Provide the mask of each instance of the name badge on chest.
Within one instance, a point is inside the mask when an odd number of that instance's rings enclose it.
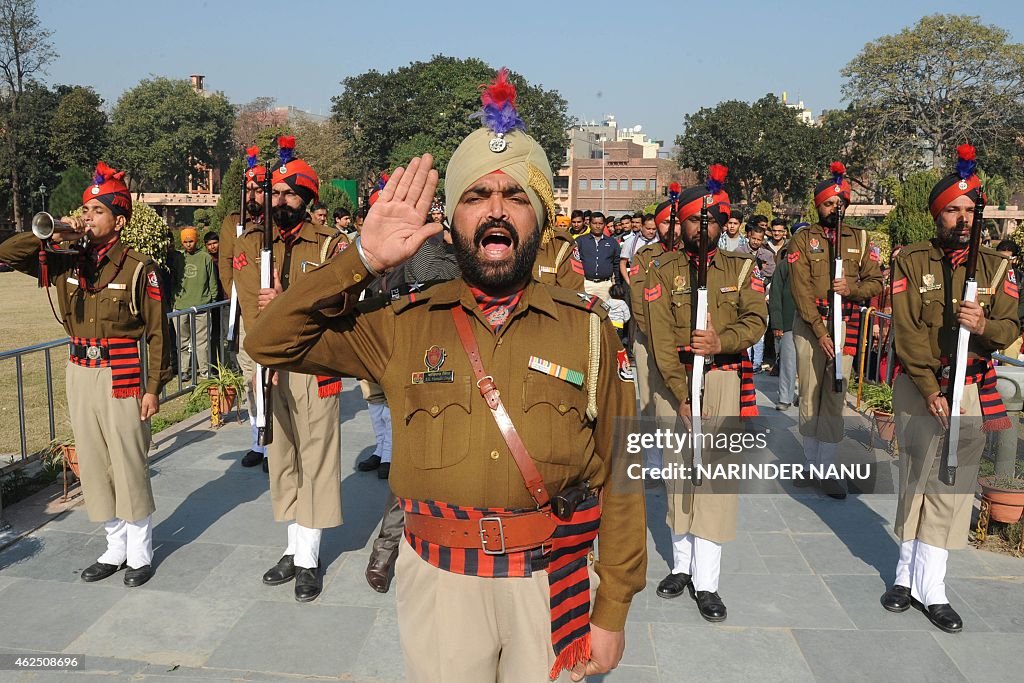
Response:
[[[440,370],[447,357],[447,353],[445,349],[435,344],[426,350],[424,357],[424,363],[427,368],[427,372],[416,372],[412,373],[411,380],[411,384],[442,383],[454,383],[454,372],[449,370],[445,371]]]

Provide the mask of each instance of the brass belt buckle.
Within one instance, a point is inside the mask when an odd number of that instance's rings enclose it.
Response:
[[[101,357],[101,349],[99,346],[89,345],[86,350],[86,358],[90,360],[99,360]]]
[[[482,548],[484,553],[490,555],[500,555],[506,553],[506,547],[503,530],[503,525],[502,518],[498,516],[481,517],[478,521],[479,532],[482,543]],[[488,536],[483,525],[486,523],[496,523],[498,536],[500,540],[500,549],[494,549],[488,548]]]

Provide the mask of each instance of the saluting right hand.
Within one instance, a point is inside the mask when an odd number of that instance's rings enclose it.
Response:
[[[382,272],[401,264],[415,254],[427,238],[441,231],[441,224],[430,222],[424,224],[424,217],[429,211],[438,183],[438,173],[432,166],[434,161],[429,153],[411,160],[406,168],[398,167],[391,176],[375,203],[369,210],[360,233],[360,242],[364,256],[374,270]]]

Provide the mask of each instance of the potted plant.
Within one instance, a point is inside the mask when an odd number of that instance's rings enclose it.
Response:
[[[982,496],[989,504],[989,520],[1013,524],[1020,520],[1024,511],[1024,479],[1018,477],[1002,475],[1004,476],[991,476],[978,478],[982,489]]]
[[[223,365],[217,364],[212,375],[198,382],[191,395],[192,399],[206,394],[210,397],[211,413],[211,426],[218,427],[223,424],[223,415],[231,410],[235,403],[239,394],[245,391],[245,379],[243,375]]]
[[[64,491],[64,500],[67,501],[68,485],[67,472],[69,468],[74,476],[80,479],[80,471],[74,437],[61,439],[53,439],[40,453],[40,458],[43,465],[55,469],[60,465],[62,472]]]
[[[887,444],[891,444],[895,436],[895,421],[892,404],[892,388],[884,383],[865,383],[861,388],[863,398],[866,405],[872,412],[875,428],[881,440]]]

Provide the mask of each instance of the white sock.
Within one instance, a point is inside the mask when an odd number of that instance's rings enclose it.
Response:
[[[688,533],[682,535],[672,534],[673,546],[673,564],[672,574],[678,574],[682,573],[692,575],[692,562],[694,546],[694,536]]]
[[[127,563],[130,568],[137,569],[152,564],[153,553],[152,540],[152,515],[136,522],[127,522]]]
[[[287,545],[283,555],[295,555],[297,546],[297,541],[298,525],[294,522],[288,523],[287,532]]]
[[[813,465],[818,464],[818,455],[820,443],[819,440],[813,437],[805,437],[803,439],[803,446],[805,458],[808,465]]]
[[[900,555],[896,570],[894,585],[899,585],[909,589],[912,585],[912,578],[914,570],[914,562],[918,541],[915,539],[900,542]]]
[[[695,591],[703,591],[714,592],[718,590],[722,545],[704,538],[693,536],[693,570],[691,574]]]
[[[937,604],[947,604],[944,581],[948,556],[948,550],[940,548],[918,541],[913,577],[912,596],[926,606]]]
[[[127,558],[127,526],[125,521],[118,518],[114,518],[104,523],[104,528],[106,535],[107,547],[105,552],[98,558],[98,562],[110,565],[120,566]]]
[[[318,565],[318,560],[322,530],[309,528],[296,524],[296,549],[294,561],[296,567],[315,569]]]

